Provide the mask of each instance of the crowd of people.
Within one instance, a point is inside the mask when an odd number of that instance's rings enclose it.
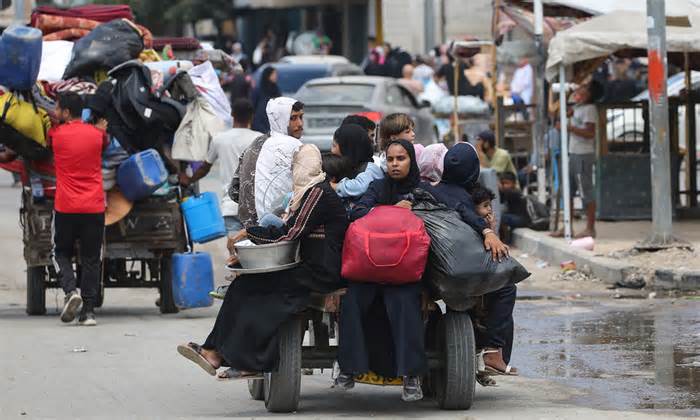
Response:
[[[233,106],[235,128],[216,137],[207,164],[191,177],[181,176],[181,183],[190,184],[205,175],[217,158],[222,166],[221,180],[229,194],[221,205],[237,204],[237,213],[226,211],[231,265],[237,262],[234,244],[246,238],[259,245],[299,239],[301,246],[301,265],[292,269],[273,273],[240,275],[223,293],[224,300],[212,330],[202,344],[192,342],[178,346],[178,352],[221,380],[262,378],[262,373],[274,369],[279,360],[277,332],[282,324],[308,305],[310,293],[327,293],[347,287],[339,320],[339,376],[335,379],[334,388],[352,389],[356,376],[374,369],[403,379],[402,397],[406,402],[422,399],[421,378],[427,371],[421,304],[422,284],[390,285],[350,282],[341,277],[341,254],[345,232],[350,223],[368,214],[375,206],[388,205],[411,209],[416,189],[427,191],[438,201],[458,212],[463,221],[476,230],[495,260],[507,259],[509,249],[498,237],[490,204],[491,193],[478,184],[480,168],[479,153],[470,143],[460,143],[448,150],[442,145],[423,147],[415,144],[414,121],[406,114],[387,115],[378,125],[363,116],[348,115],[334,134],[332,152],[324,157],[316,146],[302,143],[304,104],[291,98],[277,97],[268,100],[265,108],[270,126],[269,131],[258,132],[250,130],[254,106],[248,99],[238,99]],[[515,299],[515,285],[487,296],[486,334],[479,338],[480,357],[484,360],[483,384],[494,382],[488,375],[501,374],[516,375],[518,370],[509,366],[513,332],[512,312]],[[368,321],[368,311],[378,299],[385,309],[386,325]],[[372,346],[392,346],[393,360],[375,361]]]

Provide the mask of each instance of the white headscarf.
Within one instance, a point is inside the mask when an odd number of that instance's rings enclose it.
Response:
[[[290,211],[295,211],[299,209],[304,196],[309,189],[322,182],[326,179],[326,175],[322,168],[322,157],[320,151],[317,146],[311,144],[307,144],[300,147],[294,155],[292,163],[293,194],[289,204]]]
[[[277,97],[269,100],[266,106],[266,111],[270,125],[271,133],[272,136],[277,135],[281,135],[288,136],[288,129],[292,111],[292,106],[297,102],[295,99],[287,97]]]

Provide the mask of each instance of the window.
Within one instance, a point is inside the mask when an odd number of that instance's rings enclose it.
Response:
[[[331,103],[335,104],[354,103],[360,103],[365,104],[371,102],[375,87],[374,85],[358,84],[321,84],[317,85],[306,85],[294,96],[300,101],[307,103]]]

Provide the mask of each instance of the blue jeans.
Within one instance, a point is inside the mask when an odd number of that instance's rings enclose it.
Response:
[[[263,227],[274,227],[281,228],[285,223],[281,218],[273,214],[269,213],[263,216],[258,222],[259,225]]]
[[[528,223],[527,218],[521,215],[508,213],[504,213],[501,219],[501,223],[512,228],[518,228],[527,227]]]

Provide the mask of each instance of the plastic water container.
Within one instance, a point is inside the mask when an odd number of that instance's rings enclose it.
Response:
[[[194,253],[175,253],[172,257],[172,287],[174,302],[177,307],[181,309],[207,307],[213,305],[213,299],[208,293],[214,289],[214,277],[212,260],[210,254],[203,252],[196,252]]]
[[[39,72],[41,62],[42,50],[42,32],[35,28],[20,26],[10,26],[0,37],[0,85],[3,85],[12,90],[30,90],[36,82]]]
[[[193,242],[200,243],[205,243],[225,236],[227,232],[216,194],[212,192],[206,192],[198,196],[189,197],[181,203],[181,207],[186,223],[190,238]]]
[[[168,174],[161,157],[155,149],[149,149],[131,156],[126,160],[120,164],[117,173],[117,182],[124,196],[130,201],[136,201],[148,197],[161,187],[167,180]]]

